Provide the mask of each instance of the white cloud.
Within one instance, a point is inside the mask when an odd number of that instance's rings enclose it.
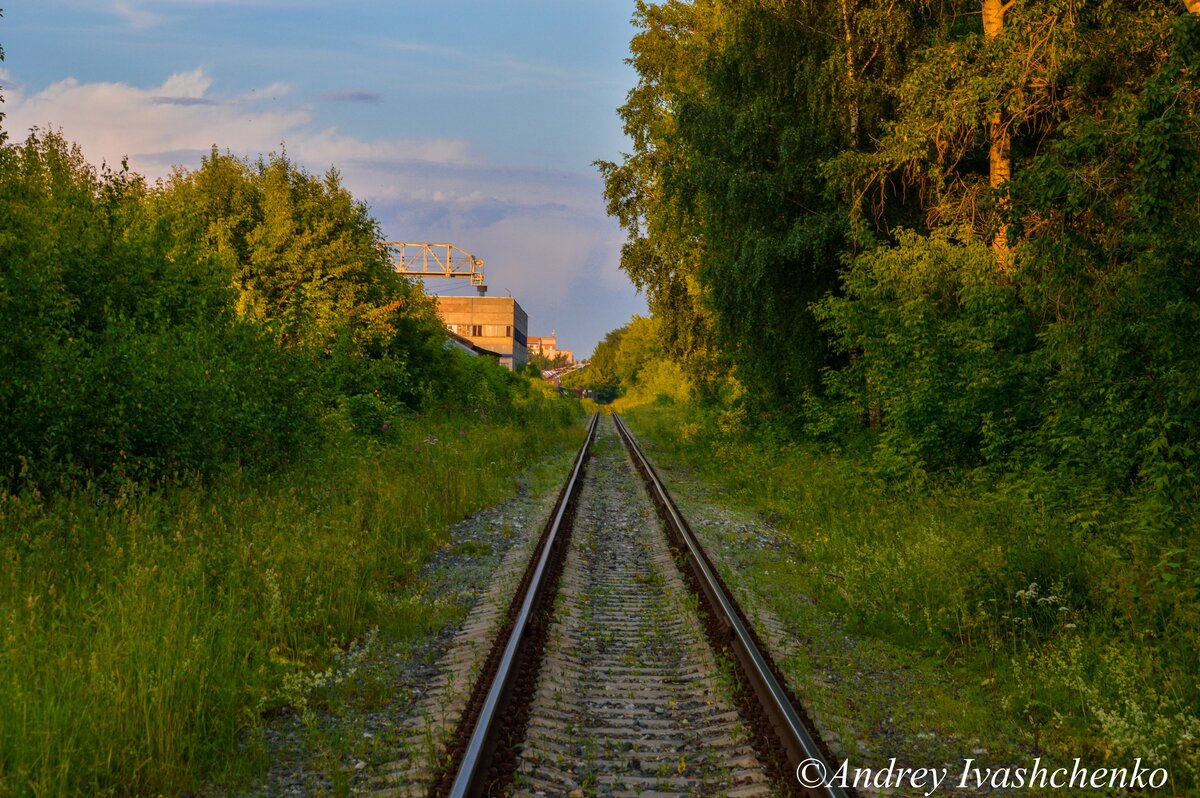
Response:
[[[277,149],[283,142],[294,157],[320,171],[334,163],[361,161],[441,161],[461,163],[468,159],[468,143],[459,139],[406,140],[402,139],[364,140],[341,134],[334,127],[318,127],[313,107],[285,103],[290,87],[277,82],[239,96],[223,97],[212,93],[213,80],[202,68],[169,76],[159,87],[143,88],[123,83],[82,83],[71,77],[31,94],[14,88],[6,99],[6,127],[11,133],[37,127],[61,128],[69,139],[78,142],[91,161],[115,164],[128,155],[132,167],[152,178],[165,176],[175,164],[194,168],[213,145],[247,157]]]
[[[176,164],[195,169],[213,145],[248,158],[286,146],[289,156],[316,173],[336,165],[350,190],[369,203],[388,238],[452,241],[486,259],[486,279],[495,295],[510,290],[530,313],[534,332],[557,328],[564,341],[585,352],[605,330],[645,307],[616,267],[622,236],[615,223],[605,215],[598,175],[487,164],[474,157],[468,138],[364,139],[342,133],[322,116],[330,107],[288,104],[289,86],[275,83],[235,97],[216,94],[213,79],[202,69],[171,75],[159,86],[143,88],[123,83],[83,83],[71,77],[31,93],[19,87],[7,88],[5,129],[17,136],[32,127],[61,128],[68,139],[77,142],[91,162],[115,164],[128,155],[131,167],[150,178],[166,176]],[[621,318],[591,319],[600,304]]]
[[[201,68],[189,72],[174,74],[165,81],[160,89],[160,93],[165,96],[175,96],[193,98],[203,98],[212,84],[212,80]]]

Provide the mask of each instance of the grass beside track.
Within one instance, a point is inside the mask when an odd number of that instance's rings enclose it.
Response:
[[[667,404],[632,408],[625,416],[657,462],[693,470],[704,482],[721,487],[727,501],[769,520],[790,542],[784,551],[767,547],[738,557],[743,569],[735,578],[751,586],[781,618],[802,618],[809,608],[803,597],[846,620],[857,633],[887,641],[913,654],[912,663],[931,672],[949,669],[968,690],[951,710],[965,734],[1018,728],[1029,748],[1082,759],[1093,767],[1128,767],[1136,757],[1168,768],[1175,795],[1200,791],[1200,687],[1197,540],[1185,534],[1168,549],[1144,531],[1116,497],[1097,497],[1068,506],[1051,506],[1034,492],[1006,485],[896,485],[872,476],[864,459],[720,432],[720,421],[699,422],[686,408]]]
[[[583,425],[559,408],[518,423],[482,423],[477,419],[416,419],[396,425],[381,440],[353,438],[334,443],[304,465],[270,477],[235,471],[207,483],[125,490],[114,496],[87,489],[54,498],[0,495],[0,795],[175,795],[213,777],[229,778],[255,769],[254,732],[263,717],[284,707],[299,708],[328,677],[334,656],[373,631],[397,638],[440,627],[452,609],[422,591],[418,570],[436,548],[446,543],[448,524],[515,491],[517,477],[539,458],[578,446]]]

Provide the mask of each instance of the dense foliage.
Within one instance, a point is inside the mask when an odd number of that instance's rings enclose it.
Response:
[[[179,171],[153,186],[127,169],[97,171],[60,134],[34,131],[24,142],[0,147],[0,397],[0,479],[10,486],[78,478],[153,478],[186,472],[208,473],[227,463],[278,464],[334,426],[379,434],[397,415],[439,402],[477,411],[502,410],[527,383],[492,366],[445,350],[435,309],[419,288],[396,275],[375,243],[379,238],[376,223],[331,172],[320,178],[307,173],[280,154],[249,163],[213,150],[197,171]]]
[[[1200,84],[1200,19],[1177,0],[1141,3],[983,2],[919,3],[674,0],[638,5],[632,61],[641,79],[620,111],[635,147],[620,163],[601,163],[611,211],[629,232],[621,265],[648,295],[665,347],[710,399],[730,376],[745,389],[740,403],[792,426],[839,436],[865,425],[877,431],[880,454],[920,471],[975,466],[1044,470],[1109,489],[1153,491],[1175,505],[1194,496],[1200,429],[1197,264],[1200,253]]]
[[[31,491],[16,495],[0,492],[0,727],[0,796],[142,796],[248,792],[249,785],[235,783],[271,766],[273,750],[260,725],[282,713],[302,716],[315,748],[331,744],[311,713],[351,701],[364,703],[375,712],[395,712],[395,670],[356,673],[363,660],[391,662],[460,616],[463,610],[441,581],[425,582],[424,564],[456,542],[450,524],[511,494],[518,483],[539,495],[557,484],[582,436],[577,407],[551,396],[513,419],[431,413],[399,420],[381,437],[350,434],[271,474],[234,468],[197,484],[121,485],[115,496],[97,484],[44,499]],[[353,761],[328,750],[305,761],[332,784],[343,783]],[[379,734],[380,760],[396,758],[395,737]],[[474,541],[467,558],[499,556]],[[215,790],[212,781],[234,783]]]
[[[568,356],[563,353],[556,353],[554,357],[550,357],[540,352],[531,352],[529,355],[528,363],[539,375],[542,371],[564,367],[568,365]]]
[[[921,645],[942,659],[960,659],[1022,723],[1056,725],[1064,751],[1118,752],[1170,763],[1183,789],[1200,781],[1196,752],[1200,569],[1200,187],[1200,5],[1193,0],[1064,2],[1060,0],[912,2],[801,0],[641,0],[631,50],[639,81],[620,110],[634,148],[618,162],[600,162],[610,209],[628,233],[621,266],[648,296],[663,351],[683,367],[709,422],[683,424],[676,434],[726,473],[747,476],[746,492],[765,490],[764,469],[790,475],[780,489],[808,503],[771,508],[799,523],[841,500],[834,493],[814,499],[806,480],[823,469],[865,487],[847,501],[874,519],[860,526],[855,509],[828,531],[814,529],[801,561],[819,571],[856,570],[841,583],[805,585],[872,631],[911,644],[901,626],[921,626]],[[992,613],[1049,587],[1079,615],[1059,626],[1014,612]],[[940,503],[945,490],[955,497],[933,527],[899,518],[881,535],[873,502],[914,508]],[[954,565],[931,585],[930,557]],[[1028,624],[1016,646],[1008,624]]]
[[[493,362],[450,350],[433,305],[420,288],[395,274],[380,248],[377,224],[332,172],[314,177],[280,154],[247,162],[214,149],[195,171],[180,170],[153,185],[127,168],[97,170],[60,133],[37,131],[13,144],[0,129],[0,619],[0,795],[180,795],[220,779],[239,780],[264,766],[263,717],[286,709],[304,715],[335,692],[373,648],[440,630],[459,608],[422,582],[422,566],[450,541],[449,524],[523,486],[540,491],[556,478],[580,433],[578,404]],[[343,766],[330,758],[329,778],[345,782]]]
[[[590,391],[598,403],[609,403],[623,397],[628,398],[630,402],[687,400],[691,396],[692,386],[678,363],[668,354],[664,345],[663,324],[658,319],[635,316],[627,325],[612,331],[598,344],[587,367],[564,375],[562,381],[565,386]]]

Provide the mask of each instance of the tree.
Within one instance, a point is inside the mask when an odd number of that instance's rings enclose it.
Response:
[[[485,397],[489,406],[511,399],[512,387],[480,365],[464,365],[443,347],[444,333],[431,302],[416,286],[395,274],[377,246],[377,224],[341,185],[335,172],[316,178],[277,155],[251,164],[214,151],[194,173],[180,170],[155,187],[127,168],[97,170],[60,133],[34,131],[22,144],[0,146],[0,339],[0,477],[12,484],[84,477],[101,480],[152,479],[185,471],[207,473],[229,462],[278,463],[314,437],[319,418],[343,419],[357,430],[379,432],[382,421],[406,408],[423,407],[438,397]]]
[[[1200,140],[1193,125],[1200,97],[1196,83],[1200,22],[1170,1],[1134,8],[1119,3],[1080,7],[1025,0],[1016,6],[993,8],[989,29],[949,31],[934,36],[899,87],[895,119],[871,153],[838,155],[835,164],[878,186],[901,185],[924,209],[917,229],[856,258],[846,276],[847,298],[827,302],[828,320],[841,337],[838,344],[852,362],[836,379],[860,407],[883,408],[884,438],[925,463],[945,464],[949,453],[961,464],[1016,456],[1098,479],[1107,487],[1140,484],[1145,473],[1178,472],[1200,432],[1190,390],[1174,377],[1200,368],[1186,325],[1200,313],[1194,289],[1200,209],[1177,198],[1200,196]],[[992,288],[980,283],[978,241],[991,241],[996,274]],[[940,394],[962,424],[949,436],[934,412]],[[918,402],[925,387],[941,386]],[[912,202],[903,192],[890,201]]]
[[[747,389],[745,402],[794,418],[798,407],[820,409],[827,388],[860,418],[876,424],[891,447],[918,461],[945,466],[1014,459],[1099,474],[1107,485],[1133,484],[1200,449],[1200,426],[1192,391],[1177,377],[1200,369],[1186,326],[1197,318],[1196,281],[1200,140],[1196,126],[1199,23],[1194,0],[1080,4],[1043,0],[895,4],[863,0],[642,3],[633,50],[640,81],[622,110],[635,147],[621,164],[602,164],[610,208],[630,234],[622,264],[648,293],[670,355],[686,330],[704,330],[708,362],[730,368]],[[948,416],[934,411],[940,396],[954,409]]]
[[[628,236],[621,253],[621,266],[638,289],[645,292],[653,315],[664,320],[663,343],[668,352],[687,364],[690,372],[704,383],[719,381],[722,370],[717,363],[712,314],[705,305],[699,272],[705,240],[695,216],[668,186],[671,176],[688,170],[688,154],[678,145],[677,115],[683,95],[700,86],[699,70],[710,52],[720,44],[722,3],[709,0],[691,3],[675,0],[659,4],[638,0],[633,22],[640,29],[631,42],[629,63],[637,69],[640,79],[618,111],[635,148],[619,162],[596,161],[604,180],[609,213],[620,221]]]
[[[0,126],[0,147],[6,142],[6,134]],[[0,63],[4,62],[4,50],[2,45],[0,45]],[[0,122],[3,122],[5,114],[0,110]],[[0,105],[4,102],[3,94],[0,94]],[[3,18],[3,9],[0,7],[0,18]]]
[[[529,356],[529,363],[537,369],[539,376],[542,371],[568,366],[568,359],[566,354],[558,353],[552,358],[540,352],[532,352]]]
[[[627,331],[627,325],[609,332],[597,345],[587,366],[564,375],[561,382],[568,387],[591,391],[598,402],[609,403],[621,395],[622,388],[618,365],[618,357],[621,341]]]
[[[853,157],[861,140],[877,140],[891,112],[895,84],[915,43],[928,34],[927,15],[952,15],[954,5],[927,10],[923,5],[847,0],[812,3],[778,0],[735,3],[640,3],[634,20],[641,28],[631,46],[640,81],[620,110],[635,147],[622,164],[601,163],[610,210],[630,233],[621,262],[638,286],[647,289],[653,314],[662,320],[667,352],[683,360],[700,386],[718,381],[723,370],[731,367],[763,409],[790,405],[803,395],[821,390],[821,372],[832,363],[827,340],[811,311],[815,302],[837,286],[838,261],[863,193],[858,171],[841,197],[835,195],[837,173],[825,169],[831,153],[842,151]]]
[[[989,185],[993,192],[1002,190],[1011,176],[1011,134],[1009,128],[1009,121],[1001,109],[995,109],[989,120]],[[1016,0],[983,0],[982,7],[983,26],[985,39],[994,40],[1002,35],[1005,14]],[[993,246],[997,253],[998,259],[1002,267],[1009,265],[1007,235],[1007,225],[1000,223],[993,241]]]

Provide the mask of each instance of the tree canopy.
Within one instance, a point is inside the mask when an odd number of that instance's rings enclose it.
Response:
[[[1178,1],[1072,3],[1040,0],[894,4],[869,0],[638,3],[631,59],[640,79],[620,111],[634,148],[618,162],[600,162],[610,209],[628,233],[621,266],[647,294],[665,346],[700,387],[740,383],[739,403],[794,428],[827,435],[867,425],[879,433],[877,446],[919,468],[937,469],[985,464],[1056,469],[1120,490],[1156,485],[1174,497],[1191,496],[1200,434],[1197,263],[1200,251],[1199,17]]]
[[[204,473],[237,461],[269,468],[334,427],[377,434],[399,415],[441,403],[485,412],[510,402],[523,381],[489,364],[449,352],[433,304],[420,288],[393,272],[380,248],[377,224],[332,171],[318,178],[279,153],[250,162],[213,150],[195,171],[181,170],[153,186],[127,168],[97,170],[57,131],[34,131],[22,142],[0,148],[0,342],[0,482],[49,484],[66,479],[144,479],[184,472]]]

